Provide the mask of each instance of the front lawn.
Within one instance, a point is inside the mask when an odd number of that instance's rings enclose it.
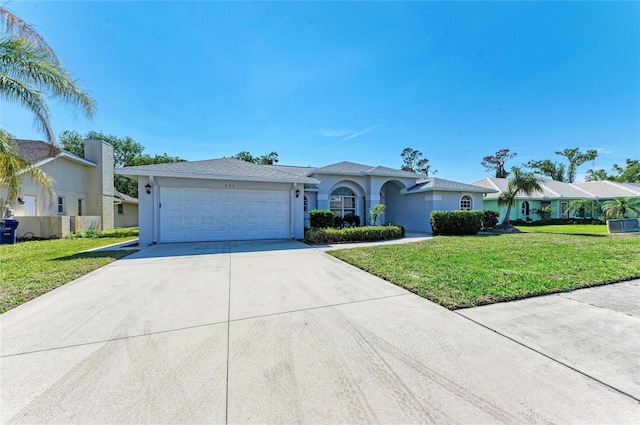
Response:
[[[584,235],[593,234],[607,234],[607,226],[604,224],[600,225],[588,224],[569,224],[565,225],[518,225],[515,227],[524,232],[549,233],[572,234],[580,234]]]
[[[468,236],[439,236],[424,242],[333,251],[329,254],[451,309],[463,308],[570,290],[636,278],[640,278],[640,238],[633,235],[613,237],[605,235],[599,236],[568,235],[539,233],[521,233]]]
[[[129,254],[134,251],[117,251],[81,252],[90,249],[122,242],[133,239],[137,236],[137,227],[134,232],[130,229],[115,229],[108,237],[94,238],[67,239],[21,242],[15,245],[0,245],[0,314],[5,312],[105,265]]]

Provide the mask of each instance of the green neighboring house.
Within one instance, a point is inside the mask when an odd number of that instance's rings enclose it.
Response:
[[[540,184],[542,191],[536,192],[530,197],[520,193],[516,198],[516,202],[511,211],[510,220],[538,221],[542,219],[535,211],[545,207],[551,207],[552,211],[549,218],[569,218],[569,205],[571,201],[584,199],[595,201],[593,209],[585,211],[586,218],[602,216],[597,205],[607,200],[619,197],[640,198],[640,183],[619,183],[608,181],[601,181],[578,183],[567,183],[545,179],[541,179]],[[483,209],[497,210],[502,218],[506,212],[506,206],[498,206],[498,198],[500,193],[507,190],[509,178],[486,178],[471,184],[492,189],[499,192],[487,193],[484,199]],[[573,212],[570,217],[578,217],[577,213]]]

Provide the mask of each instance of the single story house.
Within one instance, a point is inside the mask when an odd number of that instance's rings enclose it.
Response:
[[[15,204],[10,206],[20,223],[17,230],[18,237],[30,233],[38,237],[64,237],[78,230],[86,230],[91,227],[100,230],[111,229],[114,225],[114,200],[113,147],[101,140],[85,140],[84,146],[85,154],[83,158],[65,151],[55,152],[47,142],[33,140],[16,140],[19,150],[18,155],[33,166],[38,167],[50,177],[55,194],[52,199],[47,199],[41,188],[28,178],[24,178]],[[5,200],[0,200],[3,205]]]
[[[259,239],[302,238],[310,209],[330,209],[337,215],[356,214],[365,222],[372,207],[381,203],[387,206],[382,222],[404,225],[409,231],[431,232],[429,214],[434,210],[468,209],[483,210],[483,196],[496,190],[489,188],[465,184],[385,167],[342,162],[322,167],[307,167],[255,164],[232,158],[117,168],[116,173],[138,180],[140,241],[141,245],[172,242]]]
[[[536,210],[548,206],[553,207],[549,218],[567,218],[569,214],[569,206],[571,201],[586,199],[593,201],[597,204],[604,201],[620,197],[640,198],[640,183],[620,183],[608,181],[599,181],[579,183],[568,183],[545,179],[540,179],[541,191],[534,192],[530,197],[520,192],[516,197],[516,203],[512,208],[510,215],[510,220],[538,221],[542,219],[540,215],[536,214]],[[505,178],[495,178],[491,177],[474,182],[473,185],[493,189],[494,193],[488,193],[484,200],[484,208],[498,211],[501,217],[505,217],[507,206],[498,206],[498,198],[502,192],[507,191],[509,179]],[[586,212],[586,217],[598,217],[601,213],[596,208]],[[573,212],[572,216],[577,216],[577,212]]]
[[[114,190],[114,196],[115,200],[114,207],[114,228],[137,227],[138,225],[138,199],[125,194],[123,194],[116,190]]]

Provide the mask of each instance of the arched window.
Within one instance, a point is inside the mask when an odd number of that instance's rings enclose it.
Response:
[[[344,217],[347,214],[356,214],[356,197],[354,192],[350,189],[346,187],[339,187],[332,192],[330,196],[330,210],[333,211],[336,216]]]
[[[526,218],[527,217],[530,215],[530,206],[528,201],[524,201],[522,202],[521,215]]]
[[[471,210],[472,208],[472,197],[468,195],[463,195],[460,200],[460,210]]]
[[[308,197],[306,196],[304,196],[304,211],[305,213],[308,212]]]

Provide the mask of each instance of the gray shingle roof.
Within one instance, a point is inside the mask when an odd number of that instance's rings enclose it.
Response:
[[[29,140],[15,139],[15,141],[18,146],[18,156],[31,164],[34,164],[48,158],[55,158],[59,152],[59,151],[49,143],[41,141]]]
[[[122,193],[114,189],[114,198],[116,198],[122,201],[122,202],[138,204],[138,199]]]
[[[115,173],[126,176],[152,175],[157,176],[194,177],[229,179],[256,180],[278,182],[293,182],[315,184],[319,182],[315,179],[280,170],[272,166],[251,163],[233,158],[221,158],[217,159],[199,161],[170,163],[127,167],[117,169]]]
[[[430,177],[418,181],[416,185],[407,190],[408,193],[418,192],[439,191],[469,192],[486,193],[494,192],[495,189],[476,185],[472,185],[434,177]]]
[[[294,166],[286,165],[272,165],[275,169],[286,172],[301,176],[308,176],[317,170],[317,168],[313,167]]]
[[[319,174],[359,174],[370,175],[389,176],[415,178],[423,178],[424,175],[381,166],[372,166],[345,161],[322,167],[316,169],[314,173]]]

